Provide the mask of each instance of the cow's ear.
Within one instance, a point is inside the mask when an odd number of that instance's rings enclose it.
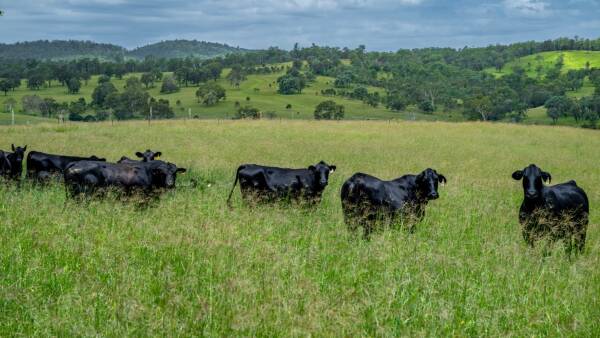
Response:
[[[25,145],[23,149],[23,151],[26,151],[27,147],[27,145]]]
[[[11,147],[13,152],[16,151],[14,144],[11,144]]]
[[[541,175],[543,179],[546,183],[551,183],[551,179],[552,179],[550,174],[547,172],[542,171],[541,174]]]
[[[178,173],[182,173],[182,174],[186,172],[188,170],[185,168],[177,168],[176,172]]]
[[[522,170],[518,170],[516,171],[512,174],[512,178],[515,180],[521,180],[523,176],[523,172]]]
[[[330,170],[330,174],[331,173],[335,172],[337,168],[336,165],[331,165],[330,167],[329,165]]]
[[[162,153],[161,152],[157,152],[154,154],[154,158],[157,159],[159,159],[162,155]]]
[[[138,158],[142,158],[145,156],[140,152],[136,152],[135,154]]]
[[[444,184],[447,183],[447,180],[444,175],[439,174],[438,177],[439,184],[440,183]]]
[[[308,170],[313,171],[317,170],[315,169],[317,168],[313,165],[310,165],[308,168]]]

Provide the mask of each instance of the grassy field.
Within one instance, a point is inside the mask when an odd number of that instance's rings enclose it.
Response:
[[[564,65],[562,71],[566,73],[568,70],[577,69],[582,69],[586,67],[586,63],[589,62],[591,68],[600,68],[600,52],[596,51],[555,51],[539,53],[523,57],[508,63],[499,72],[493,68],[489,68],[484,70],[496,76],[501,76],[512,73],[515,67],[519,67],[524,68],[528,76],[533,77],[544,76],[549,69],[554,67],[561,54],[564,59]],[[541,66],[541,72],[538,74],[538,66]]]
[[[278,95],[276,80],[284,72],[265,75],[250,75],[246,81],[242,82],[239,88],[233,87],[224,79],[230,70],[225,69],[218,83],[222,85],[227,91],[227,99],[214,106],[207,107],[197,102],[195,94],[197,87],[182,87],[179,92],[170,94],[160,94],[160,82],[153,88],[148,89],[152,97],[168,99],[179,117],[188,117],[188,109],[191,109],[191,114],[200,118],[231,118],[236,113],[235,102],[255,107],[264,112],[275,112],[277,117],[289,119],[312,119],[315,107],[321,102],[330,99],[344,105],[347,119],[386,119],[452,120],[452,117],[445,114],[428,115],[419,113],[417,108],[409,107],[406,112],[399,113],[391,111],[382,106],[374,108],[357,100],[352,100],[340,97],[325,97],[320,94],[321,89],[333,87],[333,78],[320,76],[304,90],[302,94],[294,95]],[[60,86],[56,81],[52,87],[34,91],[27,89],[25,80],[20,88],[4,97],[0,97],[0,103],[10,97],[14,98],[18,102],[17,110],[21,110],[21,98],[25,95],[31,95],[35,94],[41,97],[51,97],[60,102],[72,102],[83,96],[89,104],[94,89],[97,85],[97,76],[94,76],[87,84],[83,84],[79,94],[68,94],[66,87]],[[117,89],[122,90],[127,78],[131,76],[140,76],[140,74],[130,74],[121,79],[112,79]],[[369,92],[377,91],[382,92],[382,88],[368,87]],[[288,104],[292,105],[292,109],[285,109]],[[178,100],[182,103],[176,106]]]
[[[190,174],[179,177],[179,187],[146,208],[110,199],[64,205],[65,195],[61,184],[45,187],[0,185],[0,336],[411,336],[600,336],[600,212],[599,171],[600,137],[596,131],[559,127],[540,127],[481,123],[260,121],[213,121],[143,123],[50,125],[0,127],[0,147],[7,148],[11,143],[28,144],[28,149],[67,154],[97,154],[112,160],[145,148],[163,151],[163,158],[190,169]],[[418,171],[431,166],[448,177],[448,184],[440,188],[441,198],[428,206],[426,217],[412,234],[399,228],[378,233],[368,242],[349,234],[343,222],[338,192],[344,180],[359,170],[387,179]],[[542,248],[528,249],[522,240],[516,214],[522,198],[522,184],[511,179],[511,173],[533,162],[551,173],[555,183],[574,179],[587,191],[592,209],[586,251],[579,257],[568,259],[559,244],[551,248],[548,256]],[[311,209],[282,205],[251,208],[243,205],[237,189],[232,211],[224,205],[237,165],[244,162],[303,167],[323,159],[338,166],[319,206]],[[189,185],[192,177],[202,184],[193,190]]]
[[[53,120],[36,116],[15,113],[15,125],[24,125],[42,123],[49,123],[53,122]],[[0,113],[0,125],[12,125],[12,118],[11,114],[7,113]]]

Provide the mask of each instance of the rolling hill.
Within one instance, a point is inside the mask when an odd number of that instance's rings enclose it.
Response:
[[[148,56],[153,56],[159,58],[183,58],[188,57],[211,58],[245,51],[247,50],[237,47],[232,47],[224,44],[193,40],[179,40],[163,41],[147,45],[130,50],[117,45],[100,43],[89,41],[65,40],[38,40],[40,41],[21,42],[10,44],[0,44],[0,58],[13,59],[33,59],[56,60],[86,58],[97,58],[107,60],[113,60],[123,58],[143,59]]]
[[[245,50],[238,47],[232,47],[225,44],[215,43],[203,41],[191,40],[172,40],[168,41],[163,41],[136,48],[128,52],[127,56],[139,59],[142,59],[148,56],[152,56],[160,58],[181,58],[190,57],[211,58],[225,55],[231,53],[235,53],[245,51]]]
[[[0,44],[0,58],[13,59],[71,59],[88,57],[92,58],[107,59],[113,59],[124,56],[127,51],[125,48],[111,44],[96,43],[91,41],[61,40],[47,41],[49,40],[38,40],[40,41],[20,42],[12,44]]]
[[[200,118],[232,118],[236,110],[236,102],[254,107],[271,116],[296,119],[312,119],[315,106],[325,100],[333,100],[345,106],[345,119],[408,119],[431,120],[453,120],[461,116],[453,117],[443,113],[428,115],[419,113],[417,108],[409,107],[406,112],[399,113],[389,110],[382,106],[374,108],[358,100],[352,100],[347,98],[324,96],[320,94],[321,89],[331,88],[334,80],[332,77],[318,76],[316,80],[300,94],[294,95],[281,95],[277,93],[276,79],[284,72],[260,75],[249,75],[246,81],[242,82],[239,88],[232,87],[226,79],[229,70],[225,69],[217,83],[226,89],[227,99],[213,106],[208,107],[198,103],[195,94],[198,87],[182,87],[179,92],[168,94],[160,94],[160,82],[148,90],[151,96],[169,100],[175,112],[178,117],[186,117],[191,109],[191,115]],[[67,94],[65,87],[56,85],[35,91],[27,89],[24,80],[21,87],[7,96],[14,98],[18,103],[17,112],[20,108],[21,98],[25,95],[37,95],[43,98],[51,97],[60,102],[72,102],[83,96],[90,103],[92,93],[97,84],[97,76],[93,76],[87,85],[82,86],[79,94]],[[114,79],[112,81],[118,89],[122,90],[127,78],[131,76],[141,76],[134,73],[126,76],[122,80]],[[368,87],[369,92],[383,90],[376,87]],[[0,102],[5,101],[4,97],[0,95]],[[291,109],[286,109],[287,104],[291,104]]]
[[[565,72],[572,69],[584,69],[589,61],[589,68],[600,68],[600,51],[554,51],[552,52],[543,52],[523,57],[508,63],[499,71],[493,68],[487,68],[485,71],[496,76],[503,76],[512,73],[516,67],[524,68],[528,76],[535,77],[542,76],[551,68],[555,65],[559,57],[562,55],[564,64],[562,71]]]

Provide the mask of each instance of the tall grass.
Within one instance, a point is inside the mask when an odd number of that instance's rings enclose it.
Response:
[[[318,336],[394,335],[463,336],[598,336],[600,332],[600,235],[598,227],[600,135],[596,132],[569,128],[529,127],[497,124],[271,121],[181,121],[177,122],[76,125],[63,126],[45,125],[1,128],[0,145],[5,148],[12,143],[29,145],[28,149],[67,154],[101,155],[113,160],[147,148],[163,151],[163,158],[192,170],[188,175],[179,177],[179,188],[146,207],[109,199],[65,203],[65,193],[60,183],[48,187],[0,185],[0,336],[24,335],[187,336],[205,335]],[[369,242],[349,234],[343,221],[339,198],[341,182],[359,170],[387,179],[418,171],[431,166],[448,177],[448,184],[440,188],[441,198],[428,206],[425,217],[412,234],[398,229],[376,233]],[[544,248],[528,249],[521,236],[516,214],[522,197],[521,183],[511,180],[512,172],[534,162],[551,174],[556,182],[574,179],[588,192],[592,209],[586,251],[578,257],[569,259],[557,243],[546,256]],[[224,205],[238,163],[248,162],[293,167],[305,167],[323,159],[337,166],[321,205],[313,209],[282,205],[246,207],[236,191],[233,211]],[[192,178],[202,182],[197,188],[187,187]]]

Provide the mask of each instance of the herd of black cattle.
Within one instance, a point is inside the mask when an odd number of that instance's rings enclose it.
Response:
[[[34,151],[27,153],[26,178],[41,184],[55,176],[62,176],[67,190],[72,197],[94,194],[109,188],[116,188],[126,193],[141,192],[148,194],[175,187],[177,174],[185,172],[185,168],[178,168],[175,164],[159,160],[161,153],[149,151],[135,153],[140,160],[133,160],[123,156],[117,163],[107,163],[105,158],[55,155]],[[399,221],[413,223],[423,217],[427,203],[438,198],[438,184],[446,182],[446,177],[429,168],[416,175],[405,175],[393,180],[387,181],[362,173],[357,173],[345,181],[341,189],[341,199],[345,222],[352,231],[363,228],[365,237],[369,237],[375,226],[385,222],[389,224]],[[551,183],[551,175],[533,164],[522,170],[517,170],[511,176],[516,180],[522,180],[524,195],[519,214],[524,240],[532,247],[537,239],[547,237],[553,240],[563,239],[568,249],[575,248],[582,252],[585,243],[589,211],[589,203],[586,193],[573,181],[546,187],[543,182]],[[289,169],[250,164],[242,165],[237,169],[234,184],[227,200],[228,206],[238,181],[243,199],[251,203],[290,199],[315,204],[320,202],[321,196],[328,183],[330,174],[337,168],[322,161],[305,169]],[[22,174],[26,148],[12,146],[12,152],[0,151],[0,175],[9,180],[19,181]]]

